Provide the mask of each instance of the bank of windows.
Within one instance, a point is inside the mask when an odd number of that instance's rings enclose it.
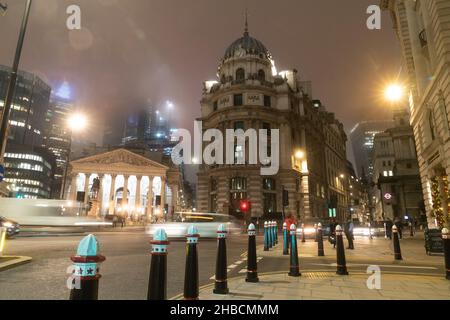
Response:
[[[391,170],[384,170],[383,172],[383,176],[386,177],[390,177],[394,176],[393,171]]]
[[[8,168],[20,169],[27,170],[35,171],[39,172],[43,172],[43,168],[44,169],[42,165],[39,165],[21,162],[22,163],[7,163],[6,166]]]
[[[43,187],[43,183],[39,181],[26,179],[7,178],[6,177],[5,181],[11,184],[19,184],[35,186],[42,188]]]
[[[231,202],[237,204],[238,201],[243,200],[247,198],[247,179],[243,177],[235,177],[230,180],[230,198]]]
[[[276,195],[277,197],[276,190],[276,183],[275,179],[271,178],[264,178],[262,182],[263,194],[263,207],[264,213],[272,213],[276,212],[277,208]]]

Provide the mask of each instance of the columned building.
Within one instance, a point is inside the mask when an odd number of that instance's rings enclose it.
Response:
[[[450,31],[449,21],[450,1],[444,0],[382,0],[381,5],[384,9],[390,11],[394,26],[399,39],[408,76],[408,86],[410,94],[410,121],[414,132],[423,194],[429,227],[442,227],[449,223],[450,201],[449,181],[450,167],[450,39],[448,35]]]
[[[170,218],[174,211],[178,211],[178,193],[180,185],[180,175],[177,169],[170,168],[126,149],[116,149],[116,150],[98,154],[70,162],[70,171],[68,177],[68,200],[78,201],[91,206],[90,215],[98,216],[115,214],[129,216],[134,215],[152,218]]]
[[[272,176],[262,176],[260,172],[261,165],[250,164],[248,143],[243,149],[239,144],[234,144],[234,160],[245,157],[245,164],[224,165],[220,164],[209,165],[200,164],[197,189],[197,209],[201,211],[216,212],[235,215],[247,220],[272,214],[291,214],[301,219],[308,219],[314,217],[327,217],[327,207],[329,191],[327,180],[325,149],[325,126],[330,125],[336,127],[331,129],[330,134],[341,135],[342,129],[330,114],[326,112],[318,100],[312,100],[310,83],[301,81],[297,70],[277,71],[272,56],[262,42],[250,36],[247,27],[244,34],[227,48],[218,68],[218,80],[205,81],[201,106],[201,118],[203,131],[210,129],[219,129],[225,138],[227,129],[239,130],[264,129],[268,132],[269,147],[272,129],[279,129],[279,153],[280,165],[278,173]],[[240,200],[248,200],[250,205],[248,215],[240,212]],[[283,207],[283,189],[289,192],[289,206]],[[339,157],[346,146],[336,146]],[[339,144],[344,140],[339,138]],[[209,144],[204,143],[204,148]]]

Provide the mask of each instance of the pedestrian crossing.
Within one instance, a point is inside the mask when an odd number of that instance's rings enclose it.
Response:
[[[235,262],[227,267],[227,271],[228,273],[232,271],[236,268],[240,266],[246,261],[247,261],[247,257],[242,257],[242,254],[241,256],[241,260],[239,260]],[[246,273],[247,271],[246,266],[238,272],[239,274]],[[264,257],[257,257],[257,262],[259,263],[263,258]],[[210,277],[210,280],[215,280],[215,275],[214,275]]]

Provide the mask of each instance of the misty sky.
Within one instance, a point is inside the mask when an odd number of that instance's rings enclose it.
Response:
[[[372,4],[378,4],[379,0],[226,0],[34,0],[20,68],[35,73],[54,87],[66,79],[71,85],[77,106],[84,109],[94,121],[90,133],[101,144],[101,126],[109,121],[111,115],[146,105],[148,100],[158,107],[169,98],[177,106],[172,118],[180,127],[192,129],[194,117],[199,116],[203,80],[215,79],[218,63],[228,45],[243,34],[245,7],[249,10],[250,35],[262,41],[271,52],[279,70],[296,68],[302,80],[312,80],[314,98],[319,99],[342,121],[348,130],[360,120],[390,117],[389,109],[380,98],[381,86],[387,81],[397,78],[401,67],[400,49],[388,14],[383,13],[382,30],[372,32],[366,28],[366,8]],[[0,0],[10,6],[6,16],[0,16],[0,64],[11,66],[25,0]],[[70,32],[66,27],[66,9],[71,3],[81,6],[83,30]]]

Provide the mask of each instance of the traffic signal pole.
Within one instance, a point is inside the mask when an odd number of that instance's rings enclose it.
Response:
[[[23,45],[24,40],[26,32],[28,21],[32,0],[27,0],[19,36],[14,59],[12,71],[10,77],[10,81],[8,86],[7,93],[4,105],[0,130],[0,162],[3,163],[4,155],[8,138],[8,128],[12,102],[14,98],[17,76],[18,69]]]

